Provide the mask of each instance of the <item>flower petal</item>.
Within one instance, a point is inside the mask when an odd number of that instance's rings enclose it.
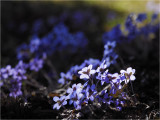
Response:
[[[59,100],[59,97],[56,96],[52,99],[56,102]]]
[[[90,69],[91,70],[93,66],[92,65],[91,63],[88,67],[88,69]]]
[[[68,88],[67,91],[67,93],[72,93],[73,91],[73,89],[72,88]]]
[[[67,101],[65,101],[61,104],[66,105],[67,103]]]
[[[88,68],[86,67],[85,66],[82,70],[83,72],[87,72]]]
[[[69,102],[70,106],[73,102],[73,100],[70,100]]]
[[[55,105],[54,103],[53,109],[57,108],[58,104],[57,102]]]
[[[128,68],[127,69],[127,73],[132,73],[132,68],[130,67]]]
[[[131,75],[130,78],[130,80],[135,80],[136,79],[134,75]]]
[[[57,105],[57,110],[59,110],[61,106],[59,105]]]
[[[91,101],[95,100],[94,99],[93,95],[91,95],[90,98]]]
[[[125,70],[121,70],[120,73],[125,73],[126,71]]]
[[[91,70],[90,73],[91,74],[95,74],[96,71],[95,70]]]
[[[78,74],[83,74],[83,71],[79,71]]]
[[[65,96],[61,96],[60,99],[61,102],[63,100],[67,97]]]
[[[80,77],[80,79],[85,79],[83,78],[89,79],[89,76],[86,74],[82,74]]]

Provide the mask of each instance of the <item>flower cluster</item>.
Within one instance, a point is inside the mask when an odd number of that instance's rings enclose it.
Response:
[[[0,75],[1,81],[1,87],[3,84],[7,85],[7,83],[10,87],[9,88],[10,92],[9,96],[16,97],[22,95],[21,87],[22,85],[22,80],[26,80],[27,78],[25,74],[26,73],[26,69],[28,66],[21,61],[14,67],[16,68],[13,68],[9,65],[8,64],[5,68],[1,68],[0,71],[1,75],[0,73],[1,77]]]
[[[89,101],[94,102],[95,98],[96,99],[101,103],[105,103],[109,106],[114,106],[117,110],[121,110],[125,103],[128,97],[127,92],[124,91],[125,88],[129,82],[130,81],[134,81],[135,79],[135,75],[134,77],[135,71],[135,69],[132,69],[130,66],[126,71],[121,69],[120,74],[116,73],[113,74],[108,72],[110,71],[107,69],[107,65],[105,61],[103,61],[97,69],[92,69],[92,66],[94,65],[90,64],[89,66],[83,68],[77,73],[81,75],[80,76],[79,78],[85,81],[87,81],[82,85],[81,83],[75,84],[72,85],[72,88],[68,88],[67,93],[69,95],[64,96],[60,96],[63,97],[65,101],[69,101],[70,106],[73,102],[75,109],[81,109],[82,105],[85,103],[87,104]],[[60,105],[59,102],[55,104],[53,108],[57,108],[56,107],[58,103],[59,105],[58,110],[62,105],[61,103]],[[98,82],[101,81],[101,83],[99,86]],[[105,89],[101,89],[103,85]],[[53,99],[57,98],[58,97],[54,97]],[[67,104],[66,102],[65,105]]]
[[[105,44],[104,48],[105,48],[102,61],[105,60],[107,66],[105,67],[109,67],[111,64],[115,64],[116,62],[117,57],[118,59],[118,55],[115,53],[116,41],[111,41],[113,42],[109,41]]]
[[[13,68],[9,65],[8,64],[5,68],[1,68],[0,71],[0,82],[1,80],[0,86],[6,85],[9,86],[9,90],[10,92],[9,96],[16,98],[18,96],[22,95],[22,91],[21,90],[22,86],[22,82],[27,79],[27,71],[31,70],[32,71],[36,71],[36,72],[40,70],[42,68],[43,64],[43,60],[39,59],[34,59],[32,60],[28,63],[29,64],[23,62],[22,60],[19,61],[17,65]]]
[[[66,83],[71,80],[75,80],[80,77],[81,78],[88,79],[90,75],[95,73],[97,71],[92,70],[92,68],[96,69],[98,66],[98,70],[101,70],[103,67],[108,68],[111,64],[115,64],[116,62],[116,58],[117,60],[118,56],[115,52],[116,43],[115,41],[111,42],[109,41],[105,44],[104,48],[105,48],[103,57],[101,61],[97,59],[94,59],[90,58],[89,60],[85,60],[82,64],[78,66],[78,65],[73,66],[69,71],[68,70],[66,74],[65,74],[62,72],[60,76],[62,77],[57,81],[60,83],[64,85]],[[77,73],[86,73],[81,75],[80,75]],[[102,64],[100,63],[103,62],[104,62],[105,65]],[[100,64],[102,65],[100,66],[99,66]],[[82,70],[82,71],[79,70],[83,69]]]
[[[100,64],[100,61],[97,59],[90,58],[89,60],[86,60],[80,65],[79,66],[77,65],[71,67],[70,70],[68,70],[66,74],[62,72],[60,75],[61,77],[58,81],[58,83],[65,85],[63,84],[68,83],[68,81],[70,81],[78,79],[79,77],[78,71],[79,71],[83,68],[91,64],[93,65],[89,67],[97,68]]]
[[[33,71],[37,72],[41,69],[42,69],[46,59],[48,55],[50,55],[56,51],[61,51],[65,49],[72,51],[70,52],[75,52],[80,48],[84,48],[87,44],[87,40],[82,32],[78,32],[73,34],[69,33],[69,31],[67,27],[63,24],[62,23],[55,26],[52,31],[40,39],[37,35],[33,36],[29,44],[30,45],[24,44],[23,44],[17,48],[17,58],[20,60],[17,66],[13,69],[12,70],[10,65],[5,68],[2,68],[1,71],[0,76],[1,74],[1,80],[0,85],[3,86],[4,82],[8,85],[9,84],[10,85],[11,83],[10,92],[10,96],[16,97],[20,95],[22,95],[21,88],[22,84],[22,80],[23,80],[27,79],[25,75],[27,71]],[[36,25],[37,29],[33,29],[34,32],[38,32],[40,30],[37,28],[41,27],[42,22],[43,21],[39,20],[35,22],[35,27]],[[22,62],[22,60],[25,61],[27,61],[27,63]],[[71,77],[68,75],[67,75],[68,76],[67,78]],[[62,73],[62,77],[64,76]],[[63,82],[62,79],[61,82]]]
[[[67,99],[69,99],[69,103],[70,105],[73,104],[75,108],[80,109],[81,108],[81,104],[80,106],[83,95],[82,92],[83,85],[82,87],[81,83],[80,83],[76,85],[77,84],[73,84],[72,87],[73,88],[68,88],[67,92],[68,94]]]
[[[34,35],[31,40],[29,45],[25,44],[22,44],[17,50],[17,58],[21,60],[34,58],[38,58],[41,59],[45,55],[47,56],[52,54],[56,51],[61,51],[65,49],[72,51],[70,52],[75,52],[80,48],[84,48],[87,44],[87,40],[82,32],[78,32],[73,34],[69,33],[69,31],[67,27],[63,24],[62,23],[57,25],[56,25],[51,32],[46,35],[40,39],[37,35]]]
[[[104,33],[103,38],[104,43],[105,43],[109,41],[115,41],[119,43],[127,41],[130,41],[134,39],[138,36],[142,36],[142,35],[148,39],[150,35],[158,31],[159,27],[159,22],[157,22],[158,18],[158,14],[153,14],[151,20],[151,22],[145,24],[143,21],[145,21],[147,19],[147,15],[143,13],[137,15],[135,14],[130,14],[127,18],[125,22],[124,28],[125,26],[125,31],[123,31],[121,30],[121,26],[119,25],[115,26],[113,29],[108,32]],[[127,35],[126,33],[127,31]]]
[[[69,88],[66,91],[65,95],[59,97],[55,96],[53,99],[55,103],[53,108],[58,110],[63,106],[67,105],[67,101],[69,105],[73,105],[75,109],[81,109],[84,104],[88,104],[94,102],[103,103],[110,107],[114,107],[118,110],[121,110],[125,105],[127,100],[129,100],[129,96],[126,90],[128,84],[136,79],[135,75],[135,70],[130,67],[125,70],[120,70],[120,73],[110,73],[109,68],[112,64],[115,64],[118,57],[115,50],[117,44],[123,41],[130,41],[134,39],[139,35],[143,35],[147,37],[151,34],[156,32],[158,28],[157,20],[158,16],[156,13],[152,17],[151,23],[147,23],[146,25],[142,25],[146,18],[147,18],[146,14],[140,14],[138,15],[132,14],[127,17],[125,24],[125,31],[122,31],[120,25],[115,26],[112,30],[108,32],[103,35],[104,47],[103,57],[101,60],[95,59],[90,58],[89,60],[85,60],[81,65],[76,65],[72,67],[65,73],[61,72],[58,82],[64,85],[68,83],[71,83]],[[17,58],[19,59],[19,63],[13,68],[9,65],[4,68],[0,68],[0,88],[4,85],[8,85],[10,90],[9,96],[16,98],[18,96],[22,95],[22,82],[28,79],[27,74],[31,71],[37,72],[42,69],[44,64],[47,57],[58,51],[60,52],[66,50],[70,52],[75,52],[82,49],[86,46],[88,42],[85,36],[82,32],[70,33],[68,29],[65,25],[61,23],[56,25],[48,34],[40,38],[40,37],[37,35],[41,33],[41,28],[43,28],[43,20],[37,20],[34,24],[32,30],[34,34],[31,39],[29,44],[23,44],[17,48]],[[80,27],[85,21],[89,21],[88,16],[91,13],[85,13],[85,16],[83,16],[84,13],[80,12],[75,12],[71,19],[72,19],[77,22]],[[56,18],[52,17],[47,21],[51,24],[55,24]],[[62,22],[68,16],[65,14],[61,16]],[[92,22],[96,22],[96,18]]]
[[[130,67],[125,70],[121,70],[120,73],[113,73],[113,74],[109,72],[109,68],[111,64],[115,64],[118,57],[118,56],[115,51],[116,44],[127,40],[129,41],[132,40],[139,35],[145,35],[145,33],[149,34],[153,32],[154,34],[157,30],[157,25],[156,18],[157,20],[157,16],[155,13],[152,17],[152,20],[154,24],[148,24],[145,26],[141,27],[137,26],[142,23],[147,17],[146,14],[140,14],[138,15],[130,14],[126,20],[125,24],[125,28],[128,32],[127,36],[123,32],[120,27],[122,26],[118,25],[108,32],[103,35],[103,39],[105,43],[103,57],[101,61],[96,59],[85,60],[80,66],[76,65],[72,67],[71,68],[66,74],[62,73],[61,74],[61,78],[57,81],[63,85],[69,82],[70,81],[76,80],[80,82],[76,85],[75,83],[72,87],[73,88],[68,88],[66,97],[65,98],[66,101],[69,101],[69,105],[73,103],[75,108],[80,110],[82,106],[85,102],[86,104],[90,101],[93,102],[97,101],[94,99],[97,99],[99,103],[104,103],[108,106],[113,107],[118,110],[120,110],[127,104],[126,101],[131,100],[128,98],[130,98],[126,90],[126,88],[130,81],[133,81],[137,78],[133,75],[135,74],[135,70]],[[146,26],[150,29],[145,28]],[[104,89],[101,88],[104,86]],[[80,84],[83,83],[85,84]]]
[[[66,83],[71,80],[81,79],[85,81],[83,85],[80,83],[76,85],[75,83],[72,87],[73,88],[68,88],[66,97],[65,98],[66,102],[68,99],[70,106],[73,102],[74,107],[77,109],[81,109],[81,108],[84,103],[88,103],[88,101],[92,101],[93,102],[96,98],[101,104],[101,102],[105,103],[109,106],[114,104],[114,106],[117,110],[121,110],[124,105],[126,100],[127,100],[127,93],[123,90],[129,82],[130,81],[135,80],[135,75],[134,77],[135,70],[130,67],[125,71],[126,70],[121,70],[119,75],[118,73],[111,74],[108,69],[110,65],[115,63],[116,58],[119,56],[115,54],[114,49],[116,46],[116,42],[114,41],[108,41],[106,45],[105,46],[104,55],[101,62],[100,60],[94,59],[85,60],[79,67],[78,65],[71,67],[71,68],[66,74],[62,73],[61,72],[61,77],[58,82],[64,85]],[[109,85],[109,87],[104,90],[98,91],[96,90],[100,90],[101,86]],[[109,58],[114,55],[116,55],[117,57],[114,56],[112,59],[114,62],[110,60],[106,60]],[[100,81],[101,82],[100,87],[98,83],[98,82]],[[57,105],[57,104],[58,103],[54,104]]]

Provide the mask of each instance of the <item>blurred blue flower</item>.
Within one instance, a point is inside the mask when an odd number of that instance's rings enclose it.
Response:
[[[28,78],[25,76],[26,71],[23,69],[14,69],[13,76],[14,79],[19,80],[24,80]]]
[[[1,68],[0,70],[1,74],[1,78],[0,79],[6,79],[10,76],[13,75],[13,70],[14,72],[13,67],[12,69],[10,65],[7,65],[6,68]]]
[[[21,87],[22,85],[21,79],[11,79],[10,81],[11,87],[9,89],[10,91],[9,96],[12,97],[16,98],[17,97],[21,95],[22,95]]]
[[[109,41],[105,44],[104,48],[105,48],[104,52],[104,56],[106,56],[113,52],[115,47],[116,47],[116,42],[115,41],[111,42]]]
[[[148,16],[144,13],[140,13],[140,15],[139,13],[136,19],[136,21],[141,22],[143,22],[147,17]]]
[[[0,78],[1,76],[0,82],[0,86],[4,85],[4,84],[8,86],[9,86],[9,90],[10,92],[9,96],[12,97],[16,98],[18,96],[22,95],[21,87],[22,85],[22,80],[26,80],[27,78],[25,74],[26,74],[27,64],[23,63],[23,61],[19,61],[19,63],[14,67],[16,68],[13,68],[9,65],[6,66],[6,68],[1,68],[0,71]]]
[[[67,79],[68,80],[72,80],[72,74],[69,72],[68,71],[65,75],[65,73],[61,72],[60,76],[62,77],[58,80],[58,83],[60,83],[64,85]]]
[[[116,25],[116,26],[112,28],[113,29],[103,34],[102,38],[104,43],[109,42],[107,41],[112,41],[121,42],[122,41],[124,36],[123,35],[120,27],[122,27],[120,25]]]
[[[44,21],[42,19],[38,19],[33,23],[32,27],[32,31],[34,34],[38,34],[42,32],[43,30],[44,32]]]
[[[43,66],[43,62],[45,62],[41,59],[39,59],[35,58],[31,60],[29,64],[30,71],[31,70],[36,71],[36,72],[40,70]]]
[[[107,65],[108,68],[111,64],[115,64],[116,62],[116,58],[117,60],[118,56],[114,51],[111,55],[110,53],[110,56],[105,57],[104,56],[102,60],[105,60]]]
[[[15,67],[15,69],[21,69],[25,71],[29,66],[27,65],[29,64],[24,63],[21,59]]]
[[[47,18],[47,23],[50,25],[54,25],[57,21],[58,20],[57,17],[53,16],[51,16]]]
[[[29,46],[28,45],[24,43],[24,44],[21,45],[16,49],[17,53],[17,59],[20,60],[28,59],[30,55],[29,50]]]
[[[93,65],[93,69],[97,68],[100,64],[100,60],[91,58],[87,60],[83,60],[85,61],[80,65],[83,66],[81,69],[86,66],[90,65],[91,63]]]
[[[82,25],[85,20],[86,17],[85,16],[84,12],[80,11],[75,11],[72,16],[73,21],[77,24],[80,25]]]
[[[40,45],[40,39],[38,38],[34,38],[36,39],[32,39],[30,42],[30,46],[29,44],[30,50],[32,53],[38,50]]]
[[[156,13],[155,12],[152,16],[152,21],[156,20],[158,18],[158,14]]]

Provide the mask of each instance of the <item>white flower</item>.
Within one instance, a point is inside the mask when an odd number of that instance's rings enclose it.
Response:
[[[92,70],[92,65],[87,66],[89,67],[85,67],[80,71],[77,73],[82,75],[80,75],[80,79],[86,79],[84,78],[89,79],[90,76],[94,74],[95,74],[96,71],[94,70]]]
[[[114,73],[113,75],[112,73],[112,82],[115,83],[120,83],[120,78],[118,73]]]
[[[135,69],[133,69],[131,67],[127,68],[126,72],[125,70],[121,70],[120,73],[125,76],[126,80],[125,81],[126,85],[129,81],[129,80],[133,81],[137,78],[133,75],[135,74]]]
[[[67,91],[67,93],[72,94],[73,92],[80,93],[82,90],[82,84],[80,82],[79,84],[75,85],[77,84],[73,84],[72,87],[73,88],[68,88]]]

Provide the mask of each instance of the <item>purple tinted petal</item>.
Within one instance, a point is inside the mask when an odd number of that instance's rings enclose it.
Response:
[[[59,103],[57,103],[53,105],[53,109],[57,108],[58,104]]]
[[[57,110],[59,110],[61,106],[57,105]]]
[[[67,93],[72,93],[73,91],[73,89],[72,88],[68,88],[67,91]]]
[[[60,99],[61,102],[63,100],[67,97],[65,96],[61,96]]]
[[[67,101],[65,101],[61,104],[66,105],[67,103]]]
[[[94,99],[94,98],[91,94],[90,99],[92,102]]]
[[[101,81],[101,85],[105,84],[104,83],[104,81]]]
[[[76,108],[77,110],[81,109],[81,106],[79,105],[78,104]]]
[[[64,84],[65,82],[66,81],[62,78],[61,77],[58,81],[58,83]]]
[[[56,96],[52,99],[56,102],[59,100],[59,97]]]
[[[94,89],[95,91],[95,85],[94,83],[91,87],[92,92]]]
[[[73,100],[70,100],[69,102],[70,106],[73,102]]]

